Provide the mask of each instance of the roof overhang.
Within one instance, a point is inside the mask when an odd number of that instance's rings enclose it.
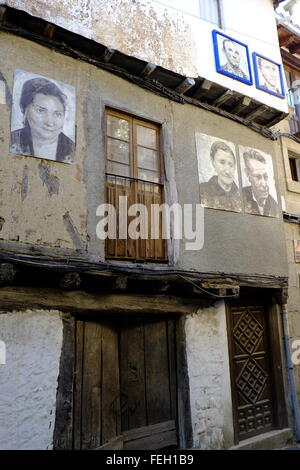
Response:
[[[282,23],[279,21],[277,26],[278,32],[278,36],[280,47],[284,47],[284,48],[288,49],[291,54],[295,54],[300,53],[300,29],[299,32],[298,32],[296,27]]]
[[[121,77],[162,96],[182,104],[187,103],[218,114],[247,126],[258,132],[268,135],[273,138],[272,131],[262,130],[262,127],[271,127],[286,117],[287,113],[267,105],[250,97],[200,76],[194,78],[190,78],[156,65],[122,53],[117,50],[109,49],[105,45],[83,37],[70,31],[18,10],[7,7],[4,14],[0,18],[0,30],[29,39],[64,54],[87,62]]]

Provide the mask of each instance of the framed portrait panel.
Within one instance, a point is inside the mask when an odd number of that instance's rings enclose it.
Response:
[[[212,31],[216,70],[217,72],[244,83],[251,86],[253,83],[248,46],[241,42],[216,30]]]
[[[199,182],[201,205],[208,208],[224,210],[236,212],[241,212],[242,208],[242,202],[238,172],[238,165],[235,147],[233,143],[219,138],[200,133],[195,134],[198,165],[198,170]]]
[[[278,198],[275,183],[272,156],[258,149],[250,147],[239,146],[240,161],[242,180],[242,190],[245,212],[251,214],[272,217],[278,217],[279,213]]]
[[[256,87],[261,90],[268,93],[276,96],[280,98],[285,98],[285,94],[282,69],[282,65],[278,63],[255,52],[252,53],[253,59],[254,71]]]
[[[22,70],[15,70],[14,78],[12,112],[11,116],[10,153],[34,157],[65,163],[74,163],[75,143],[76,99],[76,92],[73,86],[57,81],[53,79]]]

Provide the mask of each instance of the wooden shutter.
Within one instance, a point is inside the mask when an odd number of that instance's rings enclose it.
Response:
[[[106,202],[114,206],[117,215],[119,214],[119,199],[122,195],[127,197],[127,209],[134,204],[141,204],[146,208],[148,225],[147,237],[136,239],[119,237],[119,221],[117,217],[117,238],[106,240],[106,258],[129,259],[159,261],[165,260],[165,242],[162,238],[162,217],[160,216],[159,238],[151,237],[151,228],[157,223],[151,219],[151,208],[153,204],[161,205],[163,201],[163,191],[160,144],[160,127],[152,123],[140,120],[130,116],[110,110],[106,110]],[[128,226],[135,217],[128,216]]]

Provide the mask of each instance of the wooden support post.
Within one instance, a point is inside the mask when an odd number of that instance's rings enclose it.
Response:
[[[231,90],[227,90],[223,93],[217,98],[213,101],[212,105],[216,107],[221,105],[223,104],[231,98],[234,94],[235,93]]]
[[[59,283],[59,287],[64,290],[75,290],[79,288],[81,284],[81,279],[80,275],[76,272],[71,272],[64,274],[61,278]]]
[[[140,75],[140,76],[146,78],[144,77],[149,77],[154,71],[156,69],[156,65],[152,63],[147,63],[145,67],[142,71]]]
[[[276,303],[281,304],[279,305],[287,304],[288,298],[288,288],[281,288],[283,289],[279,289],[276,293],[275,298]]]
[[[101,61],[105,62],[106,63],[110,62],[111,59],[115,52],[115,50],[114,49],[106,48],[102,56],[101,57]]]
[[[110,290],[115,291],[126,291],[128,282],[128,280],[127,276],[121,275],[112,279],[109,286]]]
[[[263,113],[268,109],[268,106],[266,105],[261,105],[254,110],[247,114],[244,118],[250,121],[254,120],[257,117]]]
[[[1,23],[5,21],[6,15],[6,6],[0,6],[0,21]]]
[[[44,29],[43,34],[50,39],[54,38],[53,37],[53,36],[55,29],[55,25],[48,23],[47,23]]]
[[[231,110],[230,108],[230,113],[238,115],[237,114],[239,113],[249,106],[251,102],[251,98],[245,96],[245,97],[241,98],[243,99],[239,101],[237,105],[235,105]]]
[[[187,78],[181,82],[177,87],[175,90],[177,93],[182,94],[186,93],[189,89],[195,85],[195,80],[191,78]]]
[[[204,79],[200,86],[201,88],[205,90],[209,90],[211,87],[212,86],[212,82],[206,79]]]

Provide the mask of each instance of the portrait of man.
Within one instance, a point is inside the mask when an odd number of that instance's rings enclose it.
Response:
[[[243,158],[242,172],[243,186],[243,196],[246,212],[252,214],[274,217],[278,217],[278,210],[277,197],[273,173],[272,157],[262,152],[252,148],[248,148],[240,147],[240,151]]]
[[[247,79],[246,75],[241,68],[241,46],[233,41],[225,38],[222,46],[223,52],[226,57],[227,61],[221,66],[223,70],[227,71],[242,78]]]
[[[248,46],[214,29],[213,34],[213,39],[216,68],[217,72],[221,73],[228,76],[246,83],[247,84],[252,84],[252,75],[251,73]]]
[[[66,163],[73,163],[75,146],[75,89],[69,85],[63,84],[50,79],[23,71],[17,69],[15,76],[13,95],[13,103],[11,129],[10,152],[13,153]]]
[[[238,179],[237,168],[237,161],[235,153],[235,149],[233,144],[213,137],[197,133],[196,138],[200,191],[201,204],[206,207],[217,209],[240,212],[242,208],[241,198]]]
[[[262,90],[279,96],[284,98],[283,86],[281,74],[281,68],[280,64],[278,64],[266,58],[255,53],[253,53],[253,57],[255,70],[256,83],[256,87]]]

